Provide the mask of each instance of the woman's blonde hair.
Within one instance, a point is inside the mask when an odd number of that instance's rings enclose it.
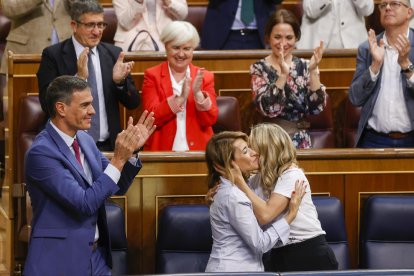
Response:
[[[160,35],[160,39],[166,46],[169,42],[176,46],[180,46],[190,41],[194,50],[199,46],[200,39],[199,35],[196,29],[191,23],[184,21],[173,21],[165,26]]]
[[[237,131],[224,131],[214,135],[207,144],[205,154],[206,161],[208,169],[208,187],[209,189],[215,186],[219,182],[220,172],[216,170],[216,167],[222,168],[224,172],[229,178],[230,181],[234,182],[233,178],[233,174],[231,172],[232,163],[231,163],[234,158],[235,151],[234,142],[238,139],[242,139],[247,142],[248,141],[248,137],[245,133]]]
[[[273,190],[278,177],[293,164],[298,165],[296,157],[297,153],[290,137],[285,130],[276,124],[266,123],[256,125],[252,128],[249,139],[249,143],[252,149],[256,151],[259,155],[259,172],[261,180],[260,182],[262,186],[265,195],[269,197]]]

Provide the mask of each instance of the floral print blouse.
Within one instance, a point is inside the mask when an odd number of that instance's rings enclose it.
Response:
[[[326,102],[326,89],[323,84],[317,91],[311,91],[310,86],[309,61],[298,57],[293,57],[288,78],[283,90],[276,88],[276,82],[280,75],[273,66],[263,58],[250,66],[250,70],[253,98],[256,108],[262,116],[272,118],[277,117],[286,120],[293,121],[297,121],[305,117],[309,114],[315,115],[320,113],[324,109]],[[306,130],[301,130],[291,137],[296,148],[312,148],[309,132]]]

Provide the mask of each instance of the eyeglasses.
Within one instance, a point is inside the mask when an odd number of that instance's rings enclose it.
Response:
[[[96,27],[100,30],[104,30],[108,25],[107,23],[103,22],[92,22],[84,23],[79,21],[75,21],[78,22],[76,23],[84,26],[86,30],[90,31],[94,29]]]
[[[398,1],[392,1],[390,2],[385,2],[378,4],[378,6],[380,10],[385,10],[388,5],[389,5],[392,10],[396,10],[397,9],[401,6],[404,6],[408,8],[410,7],[406,4]]]

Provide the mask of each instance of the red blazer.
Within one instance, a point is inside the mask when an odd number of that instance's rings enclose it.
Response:
[[[142,103],[144,109],[154,112],[156,130],[147,142],[144,148],[145,150],[160,151],[171,151],[176,133],[176,114],[172,112],[170,106],[168,105],[167,98],[173,95],[172,85],[167,61],[148,69],[144,72],[144,79],[142,91]],[[218,111],[214,86],[214,77],[212,73],[205,70],[203,76],[202,91],[208,94],[212,103],[210,110],[206,111],[200,111],[196,109],[195,101],[193,91],[191,90],[187,100],[186,109],[186,134],[188,145],[190,150],[197,150],[204,151],[207,143],[213,134],[212,125],[216,122],[218,115]],[[194,80],[199,67],[190,64],[190,75],[192,80]]]

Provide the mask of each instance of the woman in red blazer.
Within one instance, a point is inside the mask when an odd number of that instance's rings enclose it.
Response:
[[[157,129],[145,145],[144,150],[161,151],[170,151],[205,150],[206,144],[213,134],[212,125],[217,121],[218,111],[214,86],[214,77],[212,73],[191,64],[194,50],[198,45],[200,40],[197,31],[190,23],[182,21],[173,21],[162,30],[161,40],[166,47],[167,61],[145,71],[142,92],[143,109],[154,112],[155,122]]]

